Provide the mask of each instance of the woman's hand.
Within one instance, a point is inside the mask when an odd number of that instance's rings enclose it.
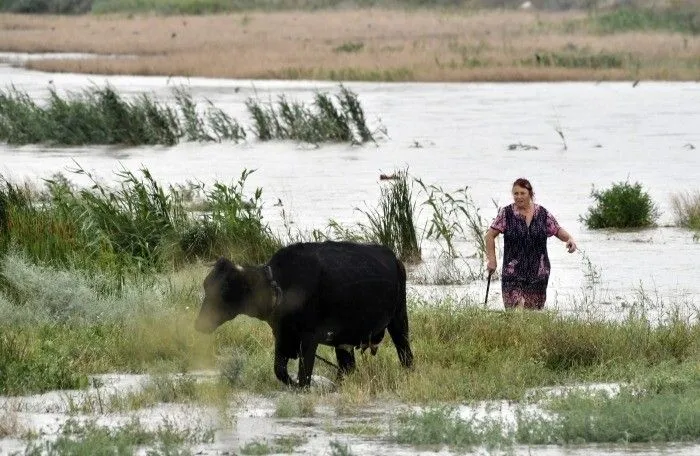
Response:
[[[486,267],[488,272],[491,273],[495,271],[497,267],[497,263],[495,259],[489,259]]]
[[[570,237],[566,242],[566,246],[568,253],[572,253],[576,251],[577,250],[577,246],[574,240]]]

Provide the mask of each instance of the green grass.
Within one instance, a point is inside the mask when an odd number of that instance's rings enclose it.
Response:
[[[349,403],[387,396],[411,403],[481,399],[520,399],[529,388],[574,382],[631,381],[650,375],[661,378],[669,372],[685,369],[700,362],[700,328],[696,320],[667,319],[656,326],[637,313],[623,322],[581,321],[550,313],[494,312],[453,306],[449,303],[411,302],[409,312],[411,345],[416,356],[416,368],[408,373],[400,365],[392,345],[387,337],[376,356],[358,356],[358,369],[341,384],[340,396]],[[52,299],[50,291],[33,306],[24,306],[27,297],[0,295],[0,310],[3,316],[0,326],[0,365],[5,374],[0,382],[0,394],[24,394],[37,391],[87,386],[87,375],[112,372],[152,372],[168,365],[167,372],[186,372],[193,369],[218,367],[229,389],[265,393],[284,389],[273,375],[272,335],[268,325],[242,316],[219,329],[212,337],[195,333],[193,326],[204,269],[200,267],[180,273],[182,277],[157,279],[141,284],[126,283],[120,295],[107,290],[94,289],[92,294],[72,296],[53,313],[59,318],[38,318],[35,314],[40,302]],[[142,395],[124,399],[125,403],[202,400],[202,393],[188,381],[153,383]],[[98,312],[88,315],[84,309],[93,305],[95,297],[110,296],[112,316],[104,319]],[[280,415],[304,415],[309,408],[282,398],[278,405]],[[315,373],[332,378],[334,371],[319,362]],[[38,269],[37,283],[52,283],[44,279],[54,272]],[[321,347],[319,354],[333,360],[332,349]],[[46,289],[61,292],[49,284]],[[237,360],[230,353],[239,353]]]
[[[483,446],[489,449],[510,450],[515,444],[540,445],[561,445],[601,443],[643,443],[696,442],[700,435],[700,370],[697,364],[685,366],[677,370],[670,366],[664,372],[675,377],[672,387],[650,388],[650,380],[636,381],[628,386],[623,386],[618,394],[581,388],[566,390],[558,395],[538,397],[535,401],[525,399],[513,405],[516,421],[514,426],[507,424],[497,407],[486,408],[487,417],[468,410],[458,415],[456,406],[430,406],[420,411],[405,412],[398,415],[389,434],[390,441],[417,446],[447,446],[458,449],[470,449]],[[541,411],[532,410],[537,405]]]
[[[278,436],[271,441],[263,439],[254,440],[247,443],[240,448],[240,454],[247,455],[287,454],[293,453],[297,447],[303,445],[307,440],[306,436],[292,435],[286,435],[282,436]]]
[[[674,8],[623,8],[593,16],[591,21],[596,29],[601,33],[618,33],[630,31],[646,31],[655,30],[685,33],[695,35],[700,34],[700,8],[689,3],[686,7],[681,6]]]
[[[581,50],[581,51],[541,52],[536,54],[531,58],[524,60],[525,64],[543,67],[550,67],[569,68],[576,69],[580,68],[597,69],[612,69],[625,68],[634,63],[634,58],[630,55],[615,53],[604,52],[592,53]]]
[[[224,255],[236,261],[263,262],[281,245],[262,219],[262,189],[258,188],[249,197],[244,184],[252,172],[244,169],[237,181],[230,184],[215,182],[211,189],[200,186],[203,196],[199,209],[205,210],[205,217],[198,217],[189,212],[184,194],[175,187],[163,188],[145,168],[137,173],[125,170],[116,173],[118,182],[111,186],[98,181],[79,165],[73,172],[92,181],[92,187],[78,189],[64,176],[60,175],[46,180],[46,188],[33,192],[5,180],[0,182],[0,201],[4,202],[4,222],[8,228],[0,234],[0,252],[11,245],[33,261],[61,268],[86,270],[96,276],[121,283],[128,275],[164,271],[199,259],[208,260]]]
[[[416,446],[430,446],[439,447],[445,444],[453,448],[469,450],[476,446],[484,445],[489,449],[497,449],[507,441],[504,435],[505,430],[499,420],[485,420],[474,418],[463,418],[456,416],[454,407],[445,406],[443,407],[432,407],[420,412],[411,412],[400,414],[396,421],[395,429],[390,435],[390,439],[398,443]]]
[[[334,48],[333,51],[337,53],[355,53],[363,50],[364,46],[364,42],[346,42],[341,45]]]

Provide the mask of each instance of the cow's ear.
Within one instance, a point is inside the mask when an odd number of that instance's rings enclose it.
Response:
[[[223,257],[220,257],[216,262],[214,265],[214,269],[221,272],[229,269],[233,267],[233,265],[230,260],[227,259]]]

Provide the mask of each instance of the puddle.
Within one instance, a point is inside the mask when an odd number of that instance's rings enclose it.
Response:
[[[279,418],[275,416],[278,396],[242,395],[226,406],[231,419],[223,419],[220,407],[191,404],[161,404],[131,412],[71,413],[70,404],[88,400],[99,393],[102,397],[136,391],[146,383],[149,377],[144,375],[109,374],[94,377],[94,383],[99,386],[80,391],[62,391],[22,397],[0,397],[0,412],[6,417],[13,416],[21,433],[29,431],[35,434],[40,441],[50,441],[56,438],[62,426],[70,419],[81,421],[94,420],[97,425],[115,429],[126,425],[136,418],[145,429],[155,430],[164,425],[200,433],[215,431],[212,443],[198,443],[190,446],[192,453],[199,455],[227,455],[240,454],[241,449],[254,444],[268,443],[274,447],[274,442],[288,440],[294,443],[282,453],[304,455],[331,454],[331,445],[346,446],[351,455],[377,454],[393,456],[416,455],[441,455],[464,454],[464,450],[451,450],[445,447],[418,448],[389,442],[386,438],[393,420],[399,412],[420,411],[420,407],[410,407],[400,404],[376,403],[356,408],[352,414],[338,414],[333,405],[333,393],[319,396],[313,417],[297,418]],[[578,455],[591,454],[603,451],[609,455],[650,455],[664,454],[684,456],[698,453],[700,445],[671,445],[647,445],[517,446],[508,450],[508,454]],[[514,428],[518,404],[508,401],[485,401],[469,405],[455,406],[455,415],[463,419],[500,420],[506,428]],[[574,385],[568,389],[556,388],[537,389],[529,392],[530,396],[561,394],[572,389],[591,391],[603,391],[614,396],[619,390],[619,385],[613,384]],[[0,454],[22,454],[28,443],[14,434],[0,440]],[[547,413],[535,405],[528,405],[524,411],[547,419]],[[215,374],[211,372],[199,372],[188,375],[200,381],[210,381]],[[474,454],[495,454],[486,448],[474,448]],[[146,454],[146,448],[138,454]]]

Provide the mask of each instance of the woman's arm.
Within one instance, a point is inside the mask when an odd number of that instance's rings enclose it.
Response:
[[[487,261],[487,270],[490,272],[496,271],[497,265],[495,250],[495,238],[499,235],[498,231],[492,228],[489,228],[485,236],[485,241]]]
[[[559,228],[556,234],[557,238],[566,243],[566,247],[569,253],[574,253],[577,249],[576,244],[572,236],[563,228]]]

